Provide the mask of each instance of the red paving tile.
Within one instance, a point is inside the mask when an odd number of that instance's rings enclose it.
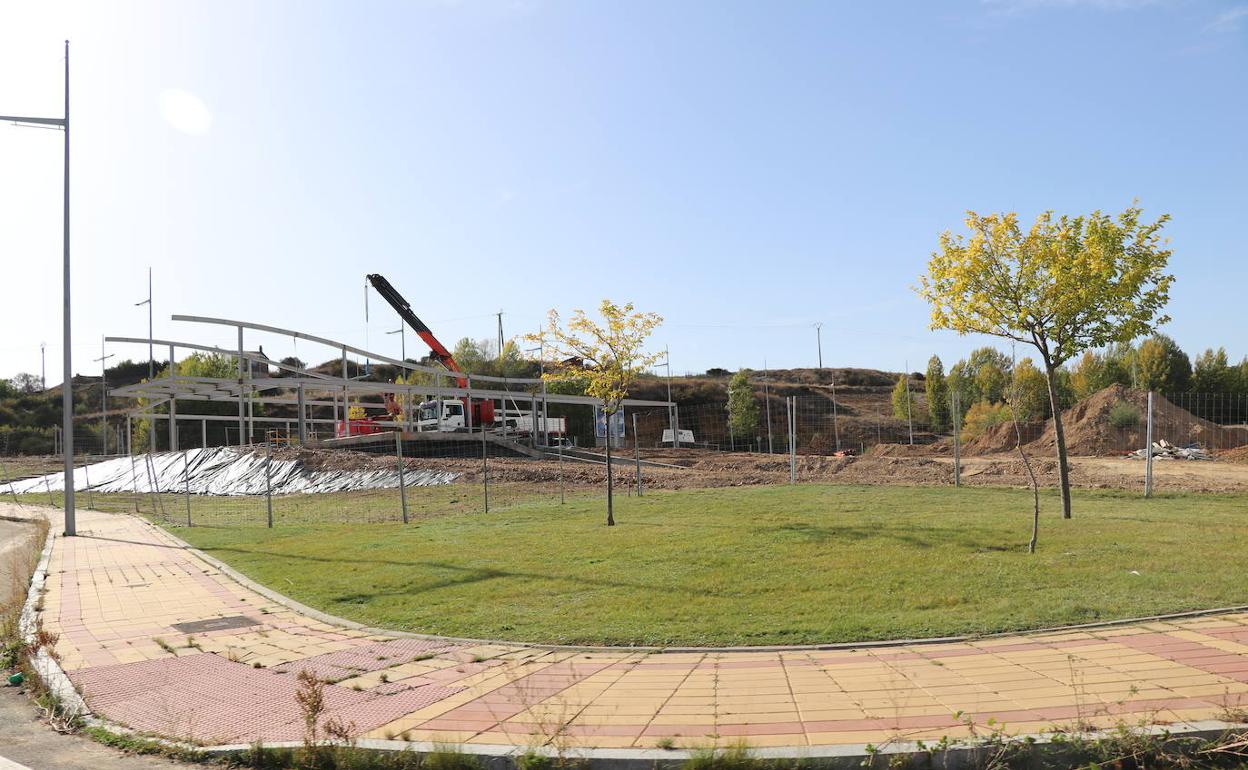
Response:
[[[432,736],[514,736],[520,746],[554,713],[577,746],[643,744],[668,736],[788,740],[818,735],[821,743],[863,742],[864,736],[955,729],[967,718],[975,723],[1028,724],[1181,712],[1216,715],[1223,705],[1247,702],[1248,657],[1213,645],[1248,644],[1248,615],[1226,615],[1207,624],[1146,624],[1133,633],[1087,631],[1063,640],[1056,634],[974,642],[829,650],[652,654],[623,650],[578,655],[497,645],[487,648],[437,640],[383,639],[302,617],[235,583],[161,531],[130,517],[80,512],[80,525],[96,536],[55,541],[45,623],[60,634],[70,676],[99,714],[137,729],[208,742],[298,740],[304,731],[296,699],[297,673],[306,669],[329,681],[360,677],[365,690],[326,684],[327,713],[362,733],[425,732]],[[170,623],[241,614],[260,620],[262,626],[197,634],[203,647],[222,654],[181,649],[177,658],[156,648],[153,636],[180,642]],[[375,673],[432,655],[428,665],[400,670],[384,683]],[[1112,701],[1119,686],[1135,685],[1143,697]],[[1180,692],[1208,692],[1211,686],[1225,689],[1208,697],[1183,697]],[[278,660],[270,669],[247,666],[251,660]],[[261,607],[277,608],[276,614],[258,614]],[[1231,620],[1234,626],[1202,628]],[[122,663],[146,655],[156,659]],[[958,704],[968,713],[954,717]]]

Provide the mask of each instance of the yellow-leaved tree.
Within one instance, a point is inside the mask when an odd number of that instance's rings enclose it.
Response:
[[[545,363],[544,379],[556,382],[575,380],[585,383],[585,394],[599,400],[607,417],[606,457],[607,461],[607,526],[614,526],[613,507],[613,481],[611,461],[611,416],[617,412],[639,374],[652,367],[663,354],[644,353],[644,343],[663,320],[658,314],[636,311],[632,302],[620,306],[604,298],[599,307],[601,322],[594,321],[581,310],[576,310],[564,327],[556,310],[550,310],[546,328],[540,333],[525,336],[529,341],[541,344]]]
[[[1135,204],[1115,217],[1096,211],[1086,216],[1054,216],[1050,211],[1040,215],[1028,230],[1020,228],[1016,212],[983,216],[968,211],[966,222],[970,237],[944,232],[917,290],[932,305],[932,328],[991,335],[1035,346],[1043,365],[1054,422],[1064,518],[1071,518],[1067,452],[1056,378],[1060,366],[1087,350],[1127,342],[1148,333],[1170,319],[1162,314],[1174,277],[1165,272],[1171,253],[1160,233],[1168,214],[1152,222],[1142,222],[1142,210]]]

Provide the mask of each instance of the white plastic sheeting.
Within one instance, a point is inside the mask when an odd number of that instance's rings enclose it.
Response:
[[[119,458],[76,468],[74,472],[75,489],[105,493],[186,492],[188,484],[191,494],[229,496],[262,495],[266,492],[266,456],[228,447],[217,447]],[[310,470],[299,461],[271,459],[268,463],[269,484],[272,494],[323,493],[399,487],[398,467],[386,470]],[[13,491],[18,494],[62,491],[64,484],[64,473],[56,473],[13,482]],[[452,472],[404,468],[405,487],[450,484],[460,474]]]

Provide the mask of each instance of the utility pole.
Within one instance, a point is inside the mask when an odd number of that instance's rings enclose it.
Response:
[[[63,413],[62,430],[62,444],[64,475],[65,536],[76,535],[76,522],[73,474],[73,430],[72,357],[70,227],[70,143],[69,98],[69,41],[65,40],[64,65],[64,116],[60,118],[9,116],[0,115],[0,121],[43,127],[60,127],[64,134],[63,188],[63,373],[62,402]]]
[[[107,454],[107,445],[106,388],[106,360],[115,356],[112,354],[105,355],[105,344],[103,336],[101,342],[101,357],[93,360],[101,362],[101,426],[102,454]]]

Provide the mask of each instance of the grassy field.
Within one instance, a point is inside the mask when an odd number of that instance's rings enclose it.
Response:
[[[618,527],[606,528],[601,500],[571,499],[568,505],[519,505],[500,512],[440,516],[408,524],[283,523],[272,531],[257,525],[179,528],[176,533],[252,577],[310,605],[347,618],[396,629],[533,642],[696,645],[830,642],[1003,631],[1248,603],[1242,560],[1248,540],[1248,498],[1227,496],[1178,496],[1145,500],[1123,493],[1077,492],[1074,520],[1062,521],[1055,496],[1045,496],[1039,554],[1024,552],[1030,524],[1028,492],[1003,489],[801,486],[665,492],[617,501]],[[344,501],[323,497],[320,504],[342,506]]]

